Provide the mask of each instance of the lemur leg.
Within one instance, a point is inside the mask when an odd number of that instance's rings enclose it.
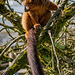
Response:
[[[31,12],[28,12],[30,16],[35,29],[38,31],[41,26],[39,22],[39,18],[38,17],[35,13]]]
[[[33,24],[29,15],[28,12],[24,12],[22,19],[22,25],[23,27],[26,31],[25,37],[27,38],[28,31],[33,27]]]
[[[33,25],[33,24],[29,15],[28,12],[24,12],[22,19],[22,24],[23,28],[27,31],[31,29]]]
[[[45,15],[41,18],[40,22],[41,26],[45,26],[47,22],[48,22],[51,17],[51,12],[49,12],[45,13]]]
[[[27,31],[26,32],[32,28],[33,24],[29,15],[28,12],[24,12],[22,19],[22,24],[23,28]]]

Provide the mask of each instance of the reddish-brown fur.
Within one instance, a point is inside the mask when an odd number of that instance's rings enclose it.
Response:
[[[34,0],[26,0],[24,1],[24,5],[28,7],[28,11],[24,12],[22,19],[22,25],[25,30],[26,30],[26,34],[25,34],[27,41],[27,55],[28,59],[31,69],[33,75],[45,75],[43,71],[42,66],[40,60],[38,56],[37,45],[36,30],[37,29],[41,26],[45,26],[49,19],[50,19],[51,15],[51,10],[55,10],[59,7],[57,5],[52,2],[48,0],[35,0],[33,1],[35,2],[31,2]]]
[[[31,67],[32,75],[44,75],[44,74],[40,60],[38,56],[37,44],[36,31],[34,28],[31,28],[28,33],[27,36],[27,55],[30,66]]]
[[[54,3],[48,0],[34,0],[34,1],[33,5],[32,2],[31,4],[32,0],[26,0],[23,2],[25,6],[26,5],[28,7],[29,11],[28,12],[24,12],[22,19],[22,25],[23,27],[26,31],[27,33],[34,25],[34,28],[37,28],[39,25],[44,26],[45,26],[49,19],[50,19],[51,15],[51,10],[57,10],[58,6]]]

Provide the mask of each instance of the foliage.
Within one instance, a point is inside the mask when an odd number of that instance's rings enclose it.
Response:
[[[50,74],[57,75],[74,75],[75,73],[75,67],[74,69],[75,63],[75,20],[75,2],[72,0],[63,0],[65,1],[59,0],[52,0],[55,2],[60,6],[58,10],[54,13],[53,11],[52,13],[53,15],[49,21],[44,28],[43,27],[38,37],[38,43],[39,57],[43,65],[45,74],[50,75]],[[8,75],[11,75],[16,72],[20,69],[24,68],[28,70],[27,74],[30,73],[31,73],[30,70],[29,63],[28,65],[26,54],[26,40],[24,36],[25,32],[25,30],[23,30],[21,23],[21,18],[23,13],[15,12],[13,8],[10,5],[9,0],[3,0],[5,1],[0,0],[0,16],[2,16],[2,24],[0,21],[0,27],[3,27],[0,30],[1,35],[4,30],[5,30],[8,35],[9,37],[10,35],[10,39],[5,42],[4,45],[2,42],[0,45],[0,70],[1,70],[5,69],[7,66],[2,67],[2,64],[7,62],[7,63],[12,61],[12,65],[9,67],[8,68],[5,72],[8,72]],[[11,53],[11,52],[15,54],[15,59],[13,59],[9,57],[9,53]],[[11,26],[5,23],[5,20],[7,20],[14,26]],[[12,36],[11,34],[11,30],[12,31],[17,34],[16,36]],[[14,1],[18,3],[21,5],[22,5],[22,2],[20,2],[17,0]],[[51,33],[51,36],[48,35],[52,32]],[[51,40],[51,37],[52,37],[53,40]],[[49,33],[49,29],[50,31]],[[51,42],[53,41],[53,43]],[[18,35],[18,38],[17,36]],[[1,74],[1,71],[0,72]]]

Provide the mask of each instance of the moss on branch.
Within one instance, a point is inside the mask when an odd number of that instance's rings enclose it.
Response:
[[[4,75],[12,75],[22,68],[25,67],[27,68],[27,65],[25,64],[29,63],[27,61],[27,53],[26,55],[27,51],[25,50],[21,57],[20,57],[16,60],[17,62],[13,65],[11,66],[13,67],[9,67],[8,70],[4,71],[6,72],[2,74]],[[24,65],[23,66],[23,64],[24,64]]]

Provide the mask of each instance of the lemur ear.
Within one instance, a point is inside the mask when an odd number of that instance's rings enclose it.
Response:
[[[49,6],[50,10],[57,10],[58,8],[58,6],[54,3],[50,1],[50,8]]]

